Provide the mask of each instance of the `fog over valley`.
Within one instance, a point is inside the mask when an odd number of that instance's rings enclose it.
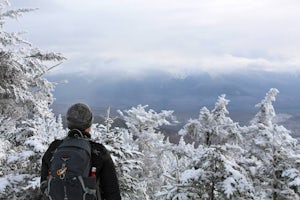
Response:
[[[149,105],[149,108],[156,110],[175,110],[174,114],[181,123],[185,123],[189,119],[198,117],[200,109],[205,106],[209,109],[212,109],[218,97],[224,93],[230,101],[228,107],[229,115],[234,121],[238,122],[242,125],[246,125],[255,115],[258,109],[254,106],[262,100],[269,88],[277,88],[280,92],[274,103],[275,110],[277,114],[277,119],[279,124],[283,124],[289,129],[293,131],[292,135],[298,136],[300,130],[299,119],[300,121],[299,106],[300,95],[297,91],[300,83],[300,79],[297,74],[262,72],[252,72],[248,73],[236,73],[228,75],[220,75],[213,77],[208,74],[202,74],[180,78],[160,73],[154,73],[144,77],[132,79],[115,79],[110,77],[104,78],[90,78],[85,76],[75,75],[52,75],[47,77],[50,81],[59,82],[67,79],[67,83],[57,85],[54,92],[55,101],[53,107],[55,113],[64,115],[69,104],[77,102],[83,102],[87,103],[92,107],[96,114],[104,116],[108,107],[112,107],[112,113],[117,116],[116,110],[128,109],[139,104],[144,105]]]

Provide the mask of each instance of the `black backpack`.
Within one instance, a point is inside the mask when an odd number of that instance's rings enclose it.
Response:
[[[46,199],[53,200],[97,200],[96,190],[97,186],[96,181],[96,176],[90,176],[91,170],[91,147],[90,142],[86,139],[78,137],[66,137],[53,154],[51,161],[50,171],[47,182],[47,187],[45,191]]]

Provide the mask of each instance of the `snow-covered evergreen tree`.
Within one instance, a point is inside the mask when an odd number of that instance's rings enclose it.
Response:
[[[1,142],[7,150],[6,155],[1,158],[1,163],[0,170],[1,178],[0,199],[39,199],[38,193],[40,170],[41,155],[49,143],[48,139],[52,138],[61,131],[60,129],[50,130],[54,127],[58,127],[55,117],[49,108],[53,100],[52,92],[53,88],[53,84],[47,81],[43,76],[49,69],[45,62],[49,63],[53,63],[64,59],[61,55],[53,53],[45,53],[38,49],[33,47],[30,43],[22,39],[18,33],[8,32],[4,29],[5,23],[8,18],[16,18],[33,9],[25,9],[9,10],[9,2],[0,0],[0,5],[0,107],[1,120],[5,120],[0,126],[1,133],[0,138]]]
[[[246,165],[254,181],[255,191],[256,189],[257,198],[268,199],[300,199],[299,192],[299,165],[297,166],[300,157],[296,154],[295,149],[297,142],[298,141],[290,136],[290,131],[283,127],[274,123],[273,120],[276,115],[272,102],[275,101],[275,97],[280,92],[276,89],[272,88],[266,95],[266,96],[260,103],[255,106],[259,108],[259,111],[252,121],[250,126],[244,129],[247,142]]]
[[[254,195],[254,190],[252,186],[251,180],[243,167],[240,166],[233,157],[229,156],[227,151],[231,151],[225,146],[216,145],[208,146],[199,145],[199,147],[189,152],[188,160],[180,158],[175,159],[180,163],[174,173],[169,175],[168,179],[171,180],[165,185],[162,188],[156,195],[157,199],[166,200],[174,199],[178,200],[205,199],[209,200],[214,199],[253,199]],[[190,166],[181,167],[180,165],[184,161]],[[187,152],[186,149],[182,149],[180,153]]]
[[[158,113],[151,109],[146,110],[148,106],[137,105],[137,107],[133,107],[130,109],[123,112],[119,110],[119,113],[123,118],[125,120],[130,132],[136,137],[135,141],[138,146],[139,151],[143,153],[144,157],[143,158],[143,171],[140,175],[140,178],[145,180],[147,184],[148,189],[148,193],[152,198],[156,192],[160,189],[164,182],[164,169],[162,161],[164,156],[164,152],[163,147],[165,144],[164,139],[164,135],[159,131],[159,127],[163,125],[169,125],[173,123],[177,122],[173,115],[173,111],[168,111],[164,110]]]
[[[197,154],[193,144],[189,144],[184,141],[183,137],[181,137],[178,144],[179,145],[167,143],[163,148],[164,150],[164,155],[166,156],[163,160],[164,165],[162,166],[165,168],[164,173],[165,179],[164,184],[159,191],[157,191],[155,195],[155,199],[159,199],[163,200],[168,199],[182,199],[180,200],[194,199],[199,196],[193,192],[193,188],[186,183],[182,182],[181,178],[182,174],[187,168],[193,164],[193,159]]]
[[[199,119],[191,119],[184,127],[179,133],[179,134],[183,135],[187,135],[191,137],[197,143],[209,146],[212,145],[235,144],[241,144],[242,139],[239,128],[238,123],[233,122],[231,118],[227,116],[229,113],[226,107],[229,102],[225,97],[225,95],[221,95],[218,99],[213,110],[209,111],[205,106],[200,111]]]
[[[23,124],[12,132],[3,132],[1,136],[7,143],[9,143],[11,148],[6,151],[6,159],[3,160],[3,165],[1,165],[0,170],[3,174],[2,179],[5,180],[5,185],[2,185],[4,189],[0,194],[0,198],[11,199],[40,199],[39,192],[40,173],[41,161],[41,157],[48,147],[49,143],[56,138],[65,136],[66,134],[65,130],[61,129],[55,118],[51,119],[34,118],[34,119],[23,121]]]
[[[193,199],[253,199],[253,190],[251,182],[248,177],[247,174],[243,168],[237,164],[236,160],[230,156],[228,156],[227,151],[231,151],[224,146],[214,145],[209,147],[205,146],[199,146],[197,150],[198,152],[198,156],[194,158],[194,164],[192,168],[188,169],[182,173],[181,179],[183,183],[189,184],[192,189],[189,189],[198,195],[198,198]]]
[[[49,106],[53,100],[52,93],[53,87],[52,83],[48,82],[43,76],[49,69],[44,63],[44,61],[58,61],[64,59],[60,54],[42,52],[41,50],[32,47],[30,43],[22,39],[18,33],[14,33],[6,32],[3,28],[5,25],[5,20],[8,18],[16,18],[27,12],[32,11],[29,9],[7,10],[5,4],[1,0],[0,7],[0,68],[0,80],[1,78],[0,87],[0,113],[5,116],[10,117],[13,119],[26,119],[34,115],[40,115],[43,117],[49,114]]]
[[[106,115],[105,125],[100,124],[94,125],[93,130],[94,130],[92,135],[94,140],[105,145],[105,146],[111,153],[112,158],[114,161],[118,175],[122,199],[126,200],[135,199],[147,199],[147,195],[145,193],[146,189],[144,183],[139,180],[138,177],[139,172],[142,170],[142,153],[139,152],[137,147],[134,143],[132,134],[127,130],[123,128],[115,127],[112,128],[113,119],[110,116],[110,108],[109,108]]]
[[[179,133],[182,135],[188,135],[198,144],[197,147],[190,148],[181,140],[177,148],[176,155],[189,155],[187,156],[178,156],[180,163],[184,162],[188,165],[183,168],[177,168],[176,175],[169,174],[175,181],[164,186],[162,190],[156,195],[161,199],[180,199],[184,200],[191,199],[252,199],[254,195],[253,191],[252,183],[245,169],[239,165],[238,160],[242,155],[243,149],[238,145],[242,144],[242,137],[240,133],[240,127],[227,116],[228,112],[226,106],[229,101],[225,99],[225,95],[221,95],[215,105],[214,109],[210,111],[205,107],[200,110],[199,119],[191,119]]]

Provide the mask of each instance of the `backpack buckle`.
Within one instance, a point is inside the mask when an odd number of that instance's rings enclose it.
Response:
[[[60,179],[64,179],[66,174],[67,168],[68,167],[63,166],[63,167],[57,170],[56,173],[59,177]]]

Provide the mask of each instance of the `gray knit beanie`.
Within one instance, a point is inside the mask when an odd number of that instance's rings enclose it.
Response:
[[[90,108],[86,104],[80,103],[76,103],[69,108],[66,115],[67,123],[68,128],[72,130],[73,129],[78,129],[82,131],[86,130],[87,128],[91,127],[93,119],[93,116]]]

